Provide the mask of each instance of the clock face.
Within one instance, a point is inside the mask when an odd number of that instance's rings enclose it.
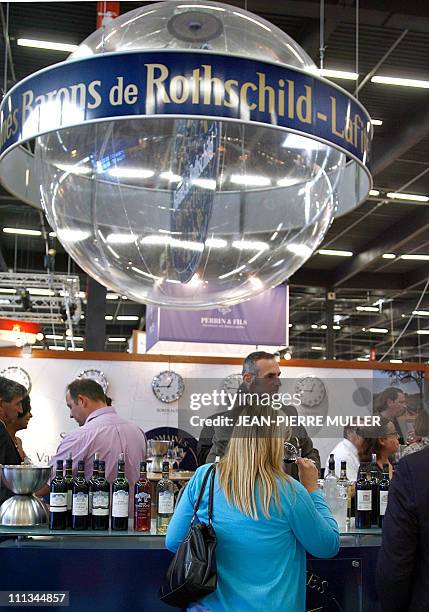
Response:
[[[102,388],[105,394],[107,393],[108,385],[109,384],[105,375],[101,370],[95,369],[88,369],[80,372],[77,378],[80,379],[89,379],[93,380],[99,384]]]
[[[184,382],[182,377],[174,371],[163,371],[154,377],[152,381],[152,389],[156,397],[162,402],[169,403],[176,401],[181,397],[184,391]]]
[[[318,377],[308,376],[297,380],[295,384],[295,393],[299,394],[301,399],[301,403],[303,406],[313,408],[319,405],[324,399],[326,395],[326,389],[324,384]]]
[[[223,381],[222,385],[222,389],[227,393],[233,394],[237,392],[239,388],[243,381],[241,372],[236,374],[232,374],[226,377]]]
[[[30,393],[32,385],[30,376],[23,368],[16,366],[10,366],[5,368],[0,371],[0,376],[7,378],[21,384],[26,388],[28,393]]]

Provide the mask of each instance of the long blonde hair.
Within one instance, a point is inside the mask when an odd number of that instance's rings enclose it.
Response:
[[[258,520],[258,500],[265,517],[270,518],[269,507],[273,497],[278,509],[280,509],[279,482],[289,481],[289,477],[282,469],[284,453],[284,442],[290,439],[291,429],[282,423],[277,424],[277,416],[284,413],[274,411],[271,407],[252,404],[244,408],[241,415],[251,418],[258,417],[247,426],[237,424],[234,428],[225,455],[218,464],[218,474],[220,485],[228,501],[237,507],[240,511],[254,519]]]

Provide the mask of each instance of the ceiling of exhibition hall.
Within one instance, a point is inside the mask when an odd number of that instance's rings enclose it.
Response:
[[[337,359],[367,359],[372,345],[376,345],[378,357],[383,355],[397,337],[402,334],[395,348],[386,358],[407,361],[429,361],[429,292],[420,299],[429,274],[429,4],[399,0],[359,0],[358,63],[356,67],[356,0],[325,0],[325,69],[359,74],[359,79],[329,78],[353,94],[360,82],[358,97],[375,121],[372,168],[375,189],[359,208],[335,220],[319,249],[290,280],[290,344],[295,358],[322,358],[325,353],[325,308],[327,292],[335,292],[335,355]],[[18,46],[17,38],[27,38],[79,45],[96,28],[96,2],[10,2],[7,17],[7,4],[1,3],[3,34],[8,16],[11,59],[8,71],[8,89],[22,78],[68,57],[64,52]],[[3,228],[41,229],[42,218],[39,211],[21,202],[0,187],[0,271],[42,273],[44,269],[45,242],[42,237],[2,232]],[[310,0],[248,0],[230,3],[262,16],[288,33],[319,63],[319,2]],[[109,293],[107,303],[106,350],[125,350],[125,342],[109,342],[109,337],[129,338],[133,328],[144,328],[145,306]],[[57,250],[55,271],[80,275],[80,288],[85,292],[86,276],[68,256],[55,238],[49,237],[49,246]],[[377,82],[379,76],[416,80],[407,86]],[[121,2],[121,13],[150,3],[144,2]],[[3,36],[0,64],[2,87],[4,70],[4,40]],[[84,323],[75,330],[77,338],[84,336]],[[408,194],[408,200],[386,194]],[[48,324],[43,332],[53,333]]]

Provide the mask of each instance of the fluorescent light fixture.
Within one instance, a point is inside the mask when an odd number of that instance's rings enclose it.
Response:
[[[333,325],[332,329],[333,328],[335,330],[341,330],[341,326],[337,325]]]
[[[374,306],[357,306],[356,309],[357,311],[364,312],[374,312],[378,313],[380,309]]]
[[[79,342],[84,340],[84,338],[80,336],[75,336],[71,339],[73,339],[73,341],[77,341]]]
[[[4,229],[3,227],[3,232],[7,234],[27,235],[32,236],[41,236],[41,231],[37,230],[26,229],[20,228],[13,228],[5,227]]]
[[[84,350],[84,348],[80,347],[70,347],[69,346],[68,351],[77,352],[83,352]]]
[[[313,329],[318,329],[318,325],[316,324],[312,324],[311,327]]]
[[[207,238],[205,242],[205,246],[209,248],[225,248],[228,244],[226,240],[218,238]]]
[[[365,361],[365,362],[369,361],[369,358],[363,357],[359,357],[358,356],[357,361]]]
[[[375,126],[379,126],[383,125],[383,121],[378,119],[371,119],[371,124]]]
[[[230,182],[234,184],[247,186],[250,187],[261,187],[271,185],[271,180],[267,177],[261,175],[233,174],[230,178]]]
[[[385,259],[395,259],[396,257],[396,255],[392,253],[386,253],[382,255],[382,258]]]
[[[129,244],[135,242],[137,238],[136,236],[132,234],[122,233],[111,233],[109,234],[108,234],[106,239],[107,243],[112,244]]]
[[[139,317],[138,316],[130,315],[121,315],[116,317],[116,319],[119,321],[138,321],[139,319]]]
[[[356,72],[345,71],[330,69],[319,69],[318,72],[320,75],[329,78],[334,78],[346,80],[351,80],[356,81],[359,76]]]
[[[106,299],[109,300],[118,300],[120,296],[114,293],[107,293],[106,295]]]
[[[403,360],[399,359],[390,359],[390,363],[403,363]]]
[[[105,320],[107,321],[111,321],[113,320],[113,316],[111,315],[105,315]]]
[[[286,246],[287,250],[295,255],[302,257],[306,257],[306,258],[311,256],[313,252],[311,248],[303,244],[293,243],[291,243]]]
[[[61,335],[51,334],[46,334],[45,338],[46,337],[48,339],[58,340],[62,340],[65,338]]]
[[[124,337],[109,337],[108,340],[110,342],[125,342],[126,340],[126,338]]]
[[[36,48],[48,50],[53,50],[67,52],[72,52],[78,49],[78,45],[62,43],[51,41],[44,41],[32,39],[22,38],[17,38],[17,45],[20,46]]]
[[[0,288],[0,293],[7,294],[16,294],[16,289],[10,288]]]
[[[261,23],[257,20],[245,14],[240,13],[233,10],[233,14],[246,20],[249,21],[271,33],[271,29],[267,26]]]
[[[191,180],[193,185],[201,188],[210,190],[214,191],[216,188],[216,180],[212,179],[202,178],[196,178]]]
[[[235,274],[240,272],[245,269],[246,266],[244,265],[241,266],[225,274],[219,276],[218,278],[220,279],[224,279]]]
[[[429,259],[429,255],[425,254],[419,255],[409,254],[405,254],[400,256],[401,259],[408,260],[424,261],[428,261]]]
[[[179,175],[175,174],[171,171],[167,171],[160,173],[159,177],[162,179],[167,180],[170,182],[178,182],[182,181],[182,177]]]
[[[375,190],[373,189],[369,191],[369,195],[372,196],[379,196],[380,192],[379,190]]]
[[[148,169],[130,168],[109,168],[108,173],[111,177],[118,178],[139,178],[143,179],[150,178],[156,173],[153,171]]]
[[[413,315],[422,316],[429,316],[429,311],[421,310],[416,310],[412,312]]]
[[[61,351],[65,351],[65,347],[63,346],[59,346],[51,345],[48,347],[50,350]]]
[[[353,256],[353,252],[344,250],[324,249],[320,249],[316,252],[321,255],[335,256],[346,257],[351,257]]]
[[[249,250],[264,251],[269,249],[269,245],[266,243],[261,241],[243,240],[233,241],[232,247],[241,250]]]
[[[30,295],[41,296],[53,296],[56,294],[53,290],[41,288],[32,288],[30,287],[26,289],[28,291]]]
[[[89,231],[78,230],[66,229],[62,229],[57,232],[59,239],[68,242],[77,242],[82,241],[86,239],[91,235]]]
[[[423,202],[427,202],[429,201],[429,197],[427,196],[403,193],[393,192],[389,192],[386,194],[388,198],[393,199],[397,199],[409,201]]]
[[[382,333],[384,334],[389,332],[390,331],[386,328],[383,328],[371,327],[365,330],[371,333]]]
[[[422,330],[417,330],[417,334],[422,335],[429,335],[429,329],[426,329]]]
[[[404,78],[397,77],[381,76],[374,76],[371,78],[371,82],[389,85],[394,85],[408,87],[420,88],[429,89],[429,81],[425,80]]]
[[[321,351],[325,350],[324,347],[316,345],[312,346],[311,345],[311,350],[317,351]]]

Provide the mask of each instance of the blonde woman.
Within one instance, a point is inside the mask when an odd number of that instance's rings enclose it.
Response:
[[[318,472],[314,464],[310,459],[298,459],[300,482],[295,481],[283,471],[284,442],[290,437],[290,429],[276,424],[277,412],[258,406],[251,406],[245,411],[254,418],[249,426],[235,426],[225,455],[217,465],[213,507],[213,524],[218,542],[216,552],[218,579],[217,590],[190,608],[194,612],[261,612],[267,610],[278,612],[305,612],[306,551],[317,557],[328,558],[337,554],[339,547],[338,527],[317,485]],[[205,474],[210,463],[198,469],[186,488],[167,530],[166,547],[174,553],[187,534],[193,509]],[[199,520],[207,523],[208,485],[197,513]],[[275,422],[266,426],[266,421]]]

